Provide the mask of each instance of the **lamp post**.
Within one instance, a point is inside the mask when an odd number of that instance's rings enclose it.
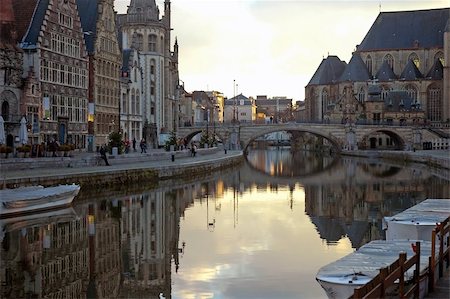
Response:
[[[236,92],[235,88],[236,88],[235,80],[233,80],[233,95],[234,93],[233,100],[233,113],[232,122],[235,123],[235,119],[236,107]]]

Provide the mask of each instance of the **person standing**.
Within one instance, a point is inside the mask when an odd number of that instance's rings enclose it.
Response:
[[[106,166],[110,166],[110,165],[107,158],[106,151],[105,147],[103,146],[101,146],[100,151],[101,158],[105,161]]]
[[[134,137],[132,142],[133,150],[135,153],[136,151],[136,140]]]

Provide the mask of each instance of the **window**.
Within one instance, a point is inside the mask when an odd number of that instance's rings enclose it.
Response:
[[[438,85],[434,84],[434,85],[429,86],[427,94],[428,98],[427,103],[427,118],[431,121],[441,121],[442,115],[442,90]]]
[[[123,95],[122,93],[122,111],[123,113],[127,113],[128,112],[127,105],[127,97],[125,92]]]
[[[444,55],[442,51],[440,51],[436,53],[434,57],[434,61],[435,61],[439,59],[441,61],[442,65],[445,65]]]
[[[134,114],[135,114],[135,90],[133,89],[131,93],[131,113]]]
[[[322,120],[324,115],[327,112],[328,108],[328,93],[326,89],[325,88],[322,92],[322,98],[321,96],[322,102]]]
[[[67,27],[72,28],[73,18],[69,16],[62,13],[59,13],[59,24]]]
[[[418,92],[417,88],[413,85],[412,84],[408,84],[404,89],[407,93],[409,97],[413,100],[413,102],[414,104],[417,100],[417,96]]]
[[[362,103],[365,101],[365,89],[362,87],[361,87],[358,94],[358,100],[361,104]]]
[[[392,55],[391,54],[387,54],[387,56],[386,54],[383,60],[385,62],[390,66],[391,70],[394,70],[394,59]]]
[[[154,52],[158,51],[155,49],[157,49],[157,45],[156,40],[157,42],[157,36],[152,34],[148,36],[148,49],[150,52]]]
[[[136,93],[136,114],[140,114],[140,101],[139,90],[137,90]]]
[[[11,82],[11,78],[12,72],[11,68],[5,68],[4,71],[4,83],[5,85],[9,85]]]
[[[390,90],[389,87],[383,86],[381,92],[381,97],[384,101],[386,99],[389,94]]]
[[[136,48],[141,51],[143,50],[143,35],[141,34],[136,34]]]
[[[373,113],[373,122],[376,124],[380,123],[381,119],[381,113]]]
[[[415,67],[420,68],[420,62],[419,58],[416,53],[412,53],[410,54],[408,59],[412,61],[413,61],[413,63],[417,66]]]
[[[6,101],[5,100],[2,104],[1,110],[1,114],[4,120],[4,121],[8,121],[9,119],[9,103]]]
[[[369,54],[366,58],[366,61],[365,61],[367,69],[368,69],[370,75],[372,75],[372,58]]]

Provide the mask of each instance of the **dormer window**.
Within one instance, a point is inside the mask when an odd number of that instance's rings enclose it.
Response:
[[[383,61],[387,63],[390,67],[393,72],[394,69],[394,59],[392,55],[390,54],[386,54],[383,60]]]
[[[440,51],[436,53],[434,57],[434,61],[438,60],[439,59],[442,65],[445,65],[444,55],[442,51]]]
[[[420,66],[420,60],[417,54],[415,53],[411,53],[413,54],[410,54],[408,59],[412,61],[416,66],[419,70]]]

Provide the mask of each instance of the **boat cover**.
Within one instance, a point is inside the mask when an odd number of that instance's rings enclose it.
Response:
[[[407,252],[407,259],[411,258],[414,254],[412,246],[417,241],[407,240],[395,240],[391,241],[381,240],[375,240],[364,245],[354,252],[321,268],[315,277],[319,280],[332,282],[341,281],[345,277],[351,277],[355,275],[366,276],[372,278],[376,276],[381,268],[388,266],[398,259],[400,252]],[[421,241],[420,269],[422,274],[428,266],[428,257],[431,256],[431,242],[425,241]],[[405,278],[409,280],[413,277],[414,266],[407,271]]]
[[[383,229],[386,230],[386,239],[394,239],[398,238],[407,239],[416,239],[431,240],[431,232],[437,224],[442,222],[450,216],[450,199],[428,199],[404,211],[393,216],[383,218]]]
[[[65,193],[70,192],[74,192],[75,190],[79,190],[80,186],[73,184],[71,185],[62,185],[51,187],[36,186],[26,187],[22,187],[14,189],[6,189],[0,190],[0,201],[4,203],[13,202],[28,201],[47,197],[51,197],[56,195]]]

